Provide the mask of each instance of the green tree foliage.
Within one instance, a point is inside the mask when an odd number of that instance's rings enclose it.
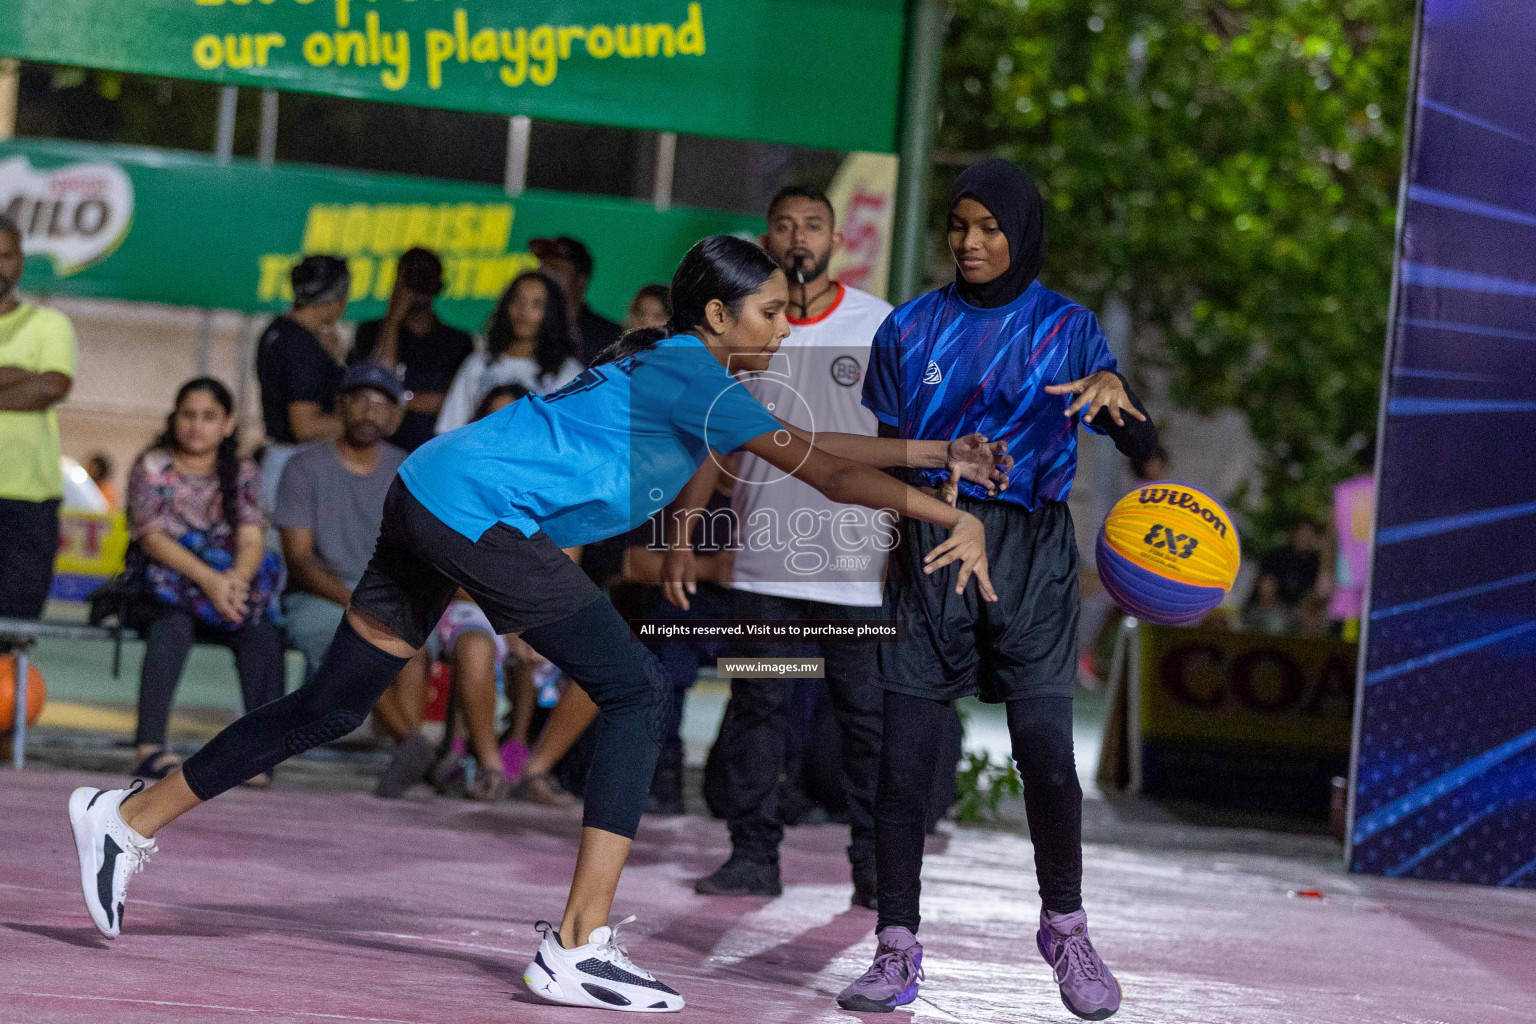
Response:
[[[1199,412],[1229,406],[1244,412],[1263,451],[1264,494],[1249,497],[1259,543],[1292,517],[1326,511],[1333,482],[1354,472],[1354,456],[1374,435],[1388,302],[1402,124],[1414,11],[1411,0],[957,0],[944,58],[942,147],[1009,156],[1038,176],[1050,210],[1047,282],[1093,306],[1118,291],[1131,306],[1138,357],[1170,368],[1174,401]]]

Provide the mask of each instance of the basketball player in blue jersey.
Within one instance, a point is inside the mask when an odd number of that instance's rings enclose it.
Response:
[[[682,1009],[681,996],[630,961],[608,921],[612,901],[647,795],[673,690],[656,661],[591,581],[561,550],[627,532],[669,503],[709,454],[744,449],[841,501],[896,508],[952,532],[927,555],[926,572],[960,565],[946,576],[962,589],[973,574],[983,599],[994,600],[987,574],[984,529],[974,515],[904,486],[871,466],[947,467],[988,488],[1003,482],[1011,462],[981,437],[953,442],[914,442],[830,433],[815,438],[772,417],[729,372],[763,369],[787,333],[788,284],[777,264],[752,243],[719,235],[700,242],[685,257],[672,284],[673,313],[668,328],[631,333],[599,364],[553,393],[524,400],[420,447],[403,465],[387,499],[377,548],[320,668],[302,688],[239,719],[153,788],[108,791],[77,789],[68,802],[87,906],[98,929],[110,939],[121,929],[127,883],[154,851],[157,830],[198,805],[312,747],[355,729],[402,666],[417,652],[461,586],[481,606],[497,634],[520,633],[525,641],[580,684],[600,708],[580,849],[566,911],[559,927],[540,922],[545,936],[523,979],[533,992],[554,1002],[609,1009],[660,1012]]]
[[[991,604],[955,592],[945,573],[924,575],[921,552],[938,536],[924,522],[903,519],[886,586],[886,615],[905,621],[905,640],[882,644],[877,656],[885,722],[875,808],[878,909],[877,952],[872,967],[838,996],[844,1009],[885,1012],[916,999],[923,952],[918,941],[920,876],[930,781],[938,766],[939,721],[956,698],[979,693],[983,702],[1005,702],[1014,757],[1022,777],[1042,905],[1037,947],[1053,971],[1066,1007],[1084,1019],[1103,1020],[1119,1008],[1120,987],[1089,941],[1081,897],[1081,795],[1072,750],[1072,694],[1075,681],[1079,562],[1067,499],[1075,468],[1076,425],[1107,434],[1132,458],[1153,451],[1157,433],[1120,376],[1094,314],[1037,282],[1045,251],[1043,203],[1032,179],[1006,160],[988,160],[963,172],[950,194],[948,240],[958,267],[955,282],[895,309],[876,335],[862,398],[890,437],[938,440],[979,432],[1006,444],[1014,462],[1008,487],[994,496],[963,482],[945,483],[932,473],[916,471],[914,483],[936,487],[986,525],[990,572],[1000,600]]]

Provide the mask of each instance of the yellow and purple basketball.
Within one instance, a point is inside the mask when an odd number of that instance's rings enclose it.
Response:
[[[1159,481],[1140,486],[1116,503],[1101,528],[1096,547],[1097,571],[1108,595],[1127,613],[1158,624],[1183,625],[1197,622],[1219,604],[1233,584],[1240,564],[1239,538],[1231,517],[1217,501],[1194,487],[1170,481]]]

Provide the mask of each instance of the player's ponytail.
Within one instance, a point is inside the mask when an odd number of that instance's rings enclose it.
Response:
[[[644,328],[628,332],[599,356],[595,364],[606,363],[652,348],[663,339],[677,334],[697,332],[703,327],[707,305],[718,298],[734,317],[738,314],[745,299],[758,291],[779,267],[762,249],[752,242],[728,235],[713,235],[705,238],[693,246],[680,263],[670,286],[672,313],[665,328]]]

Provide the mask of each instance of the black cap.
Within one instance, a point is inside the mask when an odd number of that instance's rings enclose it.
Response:
[[[339,390],[342,395],[363,388],[372,388],[385,394],[397,403],[404,400],[405,390],[401,379],[393,372],[380,364],[369,361],[364,361],[349,366],[346,370]]]
[[[336,256],[317,254],[307,256],[294,266],[290,275],[295,304],[299,306],[314,305],[344,297],[350,287],[350,272],[346,262]]]
[[[561,236],[554,238],[536,238],[529,241],[529,250],[542,261],[552,259],[563,259],[571,262],[578,274],[588,278],[592,276],[594,268],[594,262],[589,250],[582,242],[569,236]]]

